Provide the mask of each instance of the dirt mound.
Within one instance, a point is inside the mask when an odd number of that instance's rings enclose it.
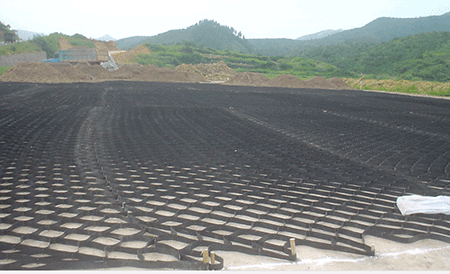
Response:
[[[225,82],[225,84],[230,85],[255,86],[267,86],[269,79],[263,75],[259,73],[246,72],[242,72],[237,74],[229,80]]]
[[[144,66],[137,64],[127,64],[123,65],[117,70],[111,72],[98,65],[94,65],[84,62],[73,65],[70,63],[51,63],[29,62],[22,62],[12,68],[0,76],[0,81],[7,82],[25,82],[48,83],[61,83],[84,82],[115,80],[146,81],[171,82],[204,82],[205,80],[201,74],[190,72],[178,71],[167,68],[162,68],[152,65]]]
[[[205,78],[200,74],[192,72],[187,72],[179,71],[167,68],[160,68],[155,66],[157,69],[150,67],[146,66],[144,71],[137,80],[144,81],[172,82],[204,82]]]
[[[78,70],[68,63],[52,64],[33,62],[21,62],[0,76],[0,81],[9,82],[25,82],[48,83],[61,83],[82,82],[91,81],[92,77]]]
[[[61,81],[62,76],[59,71],[56,70],[46,63],[25,62],[21,62],[8,70],[4,74],[0,75],[0,81],[7,82],[43,82],[43,78],[50,78],[56,81]]]
[[[117,46],[116,42],[114,41],[107,41],[109,42],[93,40],[93,42],[95,46],[96,49],[100,51],[120,51],[120,50]]]
[[[147,47],[143,45],[140,45],[128,51],[124,52],[115,53],[111,54],[111,55],[116,63],[127,63],[134,60],[139,54],[151,54],[151,52]]]
[[[92,82],[114,80],[169,82],[222,82],[228,85],[257,86],[264,86],[298,88],[341,89],[353,89],[339,78],[332,78],[328,81],[323,77],[318,76],[306,81],[302,81],[296,77],[291,75],[280,75],[270,80],[262,74],[249,72],[237,73],[222,62],[211,64],[188,65],[184,64],[179,66],[175,69],[160,67],[154,65],[124,64],[120,65],[118,70],[112,71],[108,71],[98,64],[94,64],[87,62],[82,62],[74,64],[66,63],[22,62],[10,69],[0,76],[0,81],[9,82],[63,83],[82,82]]]
[[[305,83],[303,81],[296,77],[292,75],[287,75],[283,74],[269,80],[267,84],[268,86],[279,87],[298,88],[303,88],[305,87]]]
[[[191,72],[201,74],[201,72],[195,65],[191,64],[184,64],[184,63],[180,65],[174,68],[176,69],[174,70],[186,72]]]
[[[97,75],[97,79],[100,80],[134,80],[145,70],[144,66],[137,64],[128,64],[120,66],[118,70],[111,71],[105,70],[101,73]]]
[[[105,70],[102,74],[97,75],[96,80],[122,80],[139,81],[162,82],[200,82],[204,81],[203,76],[199,74],[191,72],[186,72],[178,71],[167,68],[161,68],[154,65],[149,65],[145,66],[137,64],[125,64],[121,66],[120,65],[119,69],[111,72]]]
[[[101,65],[97,64],[91,64],[88,62],[81,62],[73,66],[76,68],[83,73],[84,73],[91,76],[94,80],[98,77],[96,76],[99,75],[105,72],[106,71]]]
[[[179,71],[164,67],[159,67],[152,65],[144,66],[143,65],[143,69],[140,74],[136,75],[135,79],[141,81],[145,81],[168,82],[204,82],[204,77],[200,74],[193,72],[189,72]]]
[[[305,81],[304,80],[305,86],[306,88],[325,89],[338,89],[334,85],[327,81],[327,79],[321,76],[317,76],[313,78]]]
[[[72,46],[71,44],[70,44],[66,38],[62,37],[61,36],[58,40],[60,50],[67,50],[73,47]]]
[[[335,89],[340,89],[345,90],[354,89],[354,88],[350,86],[341,79],[336,77],[335,77],[328,79],[328,81],[331,84],[337,88]]]
[[[89,74],[84,73],[70,63],[52,63],[54,64],[50,64],[50,66],[57,70],[68,79],[69,79],[69,82],[75,82],[88,81],[93,80],[92,76],[88,75]]]
[[[187,72],[191,72],[195,73],[200,74],[204,77],[206,82],[223,82],[227,81],[231,78],[236,75],[235,71],[227,66],[225,62],[221,61],[220,62],[208,64],[199,64],[195,65],[189,64],[182,64],[176,67],[175,70],[180,71]]]

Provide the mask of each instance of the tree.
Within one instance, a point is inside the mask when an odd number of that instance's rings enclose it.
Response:
[[[38,45],[42,50],[46,52],[47,56],[49,58],[54,56],[55,50],[53,50],[51,46],[47,40],[42,36],[38,35],[35,35],[32,40],[32,42]]]

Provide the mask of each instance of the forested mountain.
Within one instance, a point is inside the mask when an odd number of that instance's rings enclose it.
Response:
[[[361,44],[345,45],[345,44],[316,48],[303,53],[302,56],[334,65],[339,68],[345,69],[365,74],[402,76],[406,80],[419,79],[430,81],[446,81],[450,80],[450,32],[429,32],[401,38],[395,38],[388,42],[384,42],[379,44]]]
[[[318,74],[342,77],[356,77],[363,74],[368,78],[385,79],[395,77],[409,80],[450,81],[450,12],[440,16],[401,19],[391,18],[379,18],[360,28],[336,33],[320,39],[302,41],[291,39],[245,39],[241,32],[211,20],[202,20],[186,29],[174,30],[150,37],[138,36],[118,40],[117,45],[122,49],[129,49],[141,44],[146,44],[154,54],[141,57],[138,61],[151,64],[176,66],[182,63],[194,63],[211,62],[209,55],[219,55],[223,58],[232,58],[225,60],[231,68],[259,72],[287,73],[303,78]],[[38,36],[27,42],[0,47],[0,54],[14,54],[45,50],[48,56],[52,56],[58,49],[58,39],[63,36],[73,45],[94,48],[94,44],[79,33],[70,37],[57,32],[47,36]],[[10,32],[9,28],[0,22],[0,32]],[[174,49],[162,47],[160,45],[174,45]]]
[[[339,44],[371,44],[384,42],[396,38],[409,36],[421,33],[431,32],[450,31],[450,12],[437,16],[433,16],[414,18],[390,18],[384,17],[376,19],[362,27],[344,31],[319,39],[304,41],[285,39],[248,39],[253,47],[255,52],[265,55],[287,55],[294,56],[301,55],[302,52],[314,48],[326,46],[331,46]]]
[[[116,40],[117,47],[120,49],[124,50],[128,50],[133,48],[138,45],[146,43],[145,40],[149,39],[152,36],[131,36],[133,37],[129,37]]]
[[[122,49],[128,49],[144,43],[172,45],[186,41],[195,43],[195,44],[222,50],[235,50],[241,52],[251,52],[251,46],[245,38],[242,33],[231,27],[221,25],[215,21],[206,19],[200,21],[194,25],[185,29],[173,30],[154,36],[144,38],[138,37],[131,37],[135,42],[130,44],[131,38],[120,39],[117,42],[118,47]]]
[[[311,59],[332,65],[344,71],[366,75],[372,78],[379,78],[400,77],[411,80],[450,81],[450,12],[442,15],[416,18],[379,18],[360,28],[339,32],[320,39],[308,40],[303,41],[291,39],[246,39],[232,28],[221,25],[214,21],[204,20],[186,29],[169,31],[152,37],[133,37],[116,41],[120,48],[127,44],[129,49],[143,43],[171,45],[186,41],[218,50],[234,50],[239,52],[257,54],[265,56],[295,56]]]
[[[351,43],[372,42],[379,43],[391,40],[392,38],[404,37],[426,32],[439,31],[450,31],[450,12],[439,16],[433,16],[414,18],[393,18],[383,17],[376,19],[362,27],[345,31],[323,38],[323,43],[335,44],[338,43]]]
[[[319,39],[307,40],[281,39],[245,39],[244,36],[232,28],[221,25],[215,21],[209,20],[203,20],[196,24],[185,29],[173,30],[150,37],[142,36],[137,36],[121,39],[117,41],[118,47],[122,49],[130,49],[138,45],[145,43],[171,45],[182,42],[187,41],[221,50],[234,50],[245,53],[255,53],[270,56],[299,56],[304,52],[316,48],[325,46],[332,47],[336,45],[345,44],[351,46],[360,44],[376,44],[388,41],[394,38],[404,37],[421,33],[436,31],[450,31],[450,12],[439,16],[434,16],[414,18],[390,18],[384,17],[376,19],[362,27],[338,32]],[[309,37],[318,37],[322,33],[316,33]],[[363,48],[368,46],[364,45]]]

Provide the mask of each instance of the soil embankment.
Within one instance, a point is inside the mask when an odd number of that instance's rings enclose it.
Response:
[[[189,64],[181,64],[174,69],[178,71],[191,72],[201,74],[206,82],[214,83],[227,81],[234,77],[237,73],[234,70],[227,66],[225,62],[219,61],[220,62],[209,64],[199,64],[195,65]]]
[[[115,80],[160,82],[215,83],[221,83],[227,85],[276,87],[297,88],[338,89],[354,89],[338,78],[332,78],[328,80],[323,77],[319,76],[303,81],[292,75],[280,75],[272,79],[267,78],[263,74],[251,72],[247,72],[237,73],[222,61],[211,64],[200,64],[196,65],[188,64],[182,64],[173,69],[152,65],[124,64],[138,52],[127,52],[116,56],[124,63],[119,63],[119,69],[112,71],[105,70],[101,65],[87,62],[69,63],[65,63],[22,62],[16,65],[0,76],[0,82],[20,82],[53,83],[96,82]]]
[[[241,72],[243,73],[238,73],[236,76],[225,82],[225,84],[229,85],[250,86],[267,86],[268,81],[269,83],[269,78],[268,78],[263,75],[259,73],[247,72]]]

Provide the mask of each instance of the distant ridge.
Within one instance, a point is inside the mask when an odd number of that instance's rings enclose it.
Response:
[[[242,33],[230,27],[222,25],[213,20],[204,19],[193,25],[185,29],[172,30],[153,36],[136,36],[117,40],[117,46],[121,49],[130,49],[144,43],[157,44],[162,44],[171,45],[188,41],[196,44],[219,49],[235,50],[241,52],[251,52],[251,46]]]
[[[311,40],[323,38],[336,33],[343,31],[343,29],[334,30],[328,29],[330,30],[326,30],[311,34],[302,36],[298,38],[294,39],[297,40],[303,41],[306,40]]]
[[[254,52],[269,56],[271,55],[292,56],[300,55],[305,51],[325,46],[330,46],[342,44],[350,45],[353,44],[377,44],[389,41],[395,38],[405,37],[422,33],[450,31],[450,11],[442,15],[412,18],[400,18],[380,17],[359,28],[344,30],[322,38],[311,40],[277,39],[247,39],[254,48]]]
[[[185,29],[172,30],[153,36],[137,36],[129,37],[117,40],[117,46],[121,49],[130,49],[144,43],[169,45],[173,44],[182,43],[186,41],[192,42],[198,45],[202,45],[216,49],[222,49],[235,50],[240,52],[260,54],[268,56],[299,56],[303,52],[320,47],[344,44],[348,45],[353,44],[376,44],[389,41],[395,38],[404,37],[414,35],[421,33],[433,32],[450,31],[450,12],[441,15],[411,18],[398,18],[380,17],[368,23],[362,27],[346,30],[326,30],[316,33],[303,36],[296,39],[247,39],[239,32],[237,34],[235,29],[231,27],[221,25],[217,22],[212,20],[201,20],[200,22]]]
[[[96,40],[101,41],[116,41],[118,40],[114,38],[109,35],[105,35],[99,38],[96,38]]]

